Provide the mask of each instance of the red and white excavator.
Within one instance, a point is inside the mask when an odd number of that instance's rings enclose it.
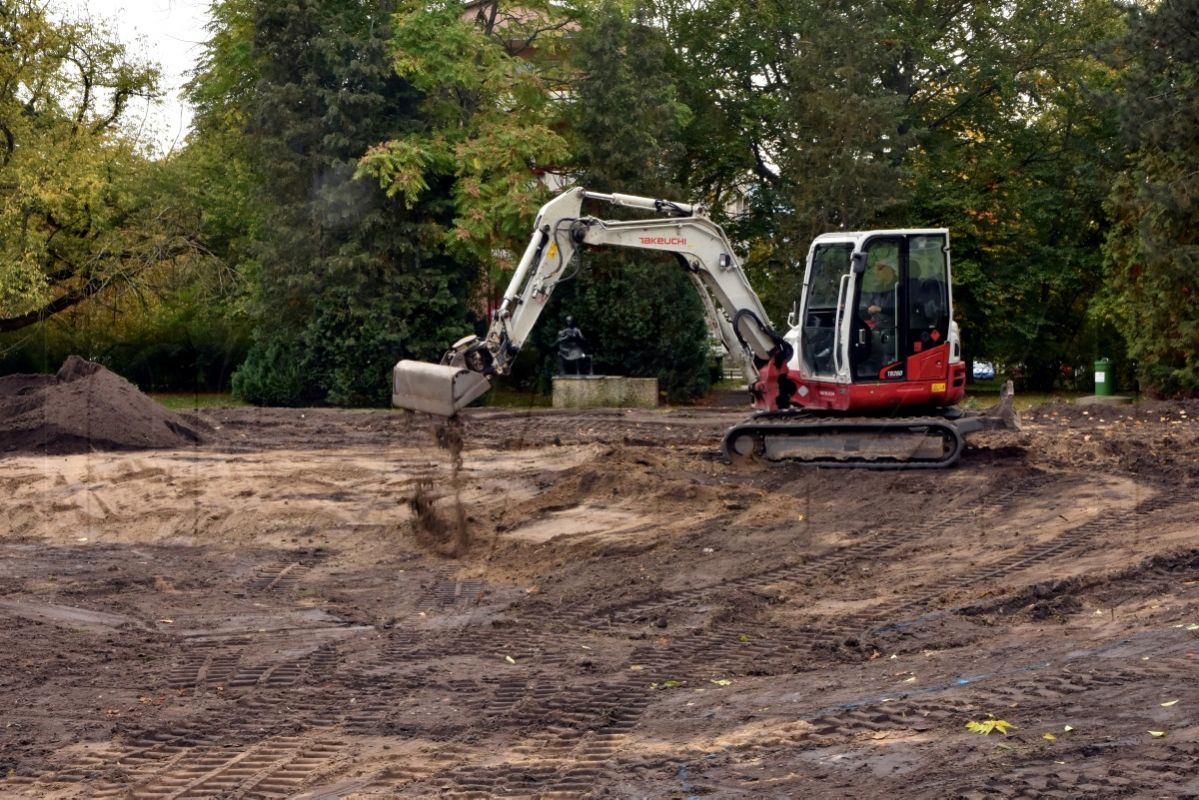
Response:
[[[487,391],[493,377],[507,374],[579,246],[615,246],[673,253],[696,287],[729,353],[747,352],[757,373],[749,378],[754,415],[729,430],[722,441],[725,454],[731,459],[750,458],[828,466],[941,467],[955,464],[963,447],[963,436],[974,431],[1016,426],[1009,386],[1000,405],[985,413],[968,413],[954,407],[965,395],[966,369],[952,309],[948,230],[906,229],[835,233],[820,236],[810,246],[801,296],[790,317],[788,333],[777,333],[748,281],[723,230],[699,206],[622,194],[601,194],[574,187],[542,206],[533,233],[485,337],[468,336],[455,343],[439,364],[403,360],[393,370],[393,406],[450,417]],[[607,220],[581,214],[586,200],[655,212],[651,219]]]

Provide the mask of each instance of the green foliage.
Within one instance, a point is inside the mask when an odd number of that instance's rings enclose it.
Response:
[[[655,5],[676,50],[688,54],[684,99],[695,114],[687,134],[688,154],[684,175],[695,193],[709,198],[717,213],[730,206],[740,211],[731,229],[736,239],[769,241],[769,247],[754,248],[755,259],[747,265],[757,286],[766,278],[786,297],[765,297],[771,316],[781,316],[797,296],[801,271],[770,269],[769,262],[801,264],[811,238],[830,229],[864,227],[906,196],[893,154],[907,139],[900,123],[903,98],[880,80],[890,56],[879,46],[888,6],[850,7],[824,0],[775,0],[750,4],[737,0],[697,4],[679,0],[665,0]]]
[[[245,319],[229,313],[220,303],[214,304],[203,280],[164,275],[162,285],[152,285],[140,293],[127,292],[117,296],[104,295],[94,301],[61,312],[40,323],[0,337],[0,372],[55,372],[68,355],[79,354],[102,364],[148,391],[227,391],[233,370],[246,355],[249,334]]]
[[[132,59],[107,30],[93,22],[73,20],[58,10],[33,0],[14,0],[0,7],[0,136],[0,325],[0,331],[14,331],[63,311],[108,289],[136,286],[148,272],[167,262],[196,257],[201,251],[194,237],[194,218],[167,193],[158,192],[161,168],[138,146],[128,114],[129,100],[157,95],[157,69]]]
[[[253,284],[249,304],[256,335],[248,357],[234,378],[234,391],[251,402],[287,405],[323,403],[350,405],[387,403],[390,367],[401,357],[434,358],[471,323],[464,304],[470,271],[445,256],[442,234],[450,212],[438,193],[410,208],[388,201],[384,191],[355,176],[359,158],[372,145],[424,125],[414,88],[394,73],[387,46],[391,34],[391,3],[348,0],[229,0],[218,10],[204,68],[190,87],[202,110],[193,170],[209,183],[203,198],[210,232]]]
[[[1167,0],[1148,9],[1132,8],[1132,27],[1125,46],[1132,62],[1123,77],[1120,105],[1122,127],[1132,149],[1129,164],[1114,185],[1108,202],[1113,221],[1104,248],[1109,286],[1098,312],[1122,333],[1144,389],[1160,396],[1199,393],[1199,200],[1199,153],[1194,146],[1199,137],[1199,45],[1195,35],[1199,5],[1189,0]]]
[[[1101,280],[1097,252],[1105,220],[1102,203],[1113,172],[1113,120],[1095,99],[1113,78],[1095,52],[1120,31],[1120,18],[1107,0],[1032,1],[998,5],[980,0],[924,0],[857,6],[814,0],[761,2],[660,0],[654,5],[674,45],[690,60],[684,99],[696,114],[686,134],[688,158],[685,176],[694,193],[711,197],[717,210],[740,195],[742,211],[730,221],[734,237],[750,244],[747,269],[771,316],[779,320],[798,296],[802,261],[813,235],[835,229],[925,225],[948,226],[953,235],[959,317],[967,346],[980,355],[1024,365],[1037,383],[1051,381],[1061,363],[1090,347],[1078,333],[1084,326],[1088,305]]]
[[[392,42],[395,70],[421,92],[422,124],[372,147],[360,161],[359,175],[373,177],[389,196],[401,195],[410,209],[434,187],[449,187],[455,218],[444,230],[445,243],[460,256],[488,264],[499,250],[518,251],[528,236],[531,220],[545,196],[533,168],[552,168],[566,157],[565,142],[555,129],[556,108],[553,100],[564,87],[559,62],[564,31],[573,25],[569,6],[537,0],[519,3],[487,2],[470,7],[477,15],[469,18],[459,0],[411,1],[400,3]]]
[[[969,55],[962,65],[943,53],[915,73],[942,77],[911,84],[909,125],[918,144],[907,154],[913,198],[894,222],[949,225],[953,237],[956,313],[969,354],[1021,367],[1026,386],[1049,391],[1067,368],[1094,360],[1097,333],[1088,323],[1089,306],[1102,281],[1099,251],[1106,219],[1102,204],[1114,171],[1115,120],[1099,99],[1113,77],[1095,53],[1120,31],[1119,19],[1109,4],[1084,0],[1050,6],[1033,2],[1008,11],[982,4],[951,22],[947,34],[929,31],[927,36]]]
[[[232,361],[251,349],[235,385],[256,403],[386,403],[389,369],[398,357],[435,358],[485,313],[529,237],[531,218],[547,193],[538,175],[558,171],[590,188],[707,201],[744,254],[751,279],[777,323],[799,295],[800,266],[812,236],[830,229],[928,225],[951,228],[957,310],[968,354],[1022,367],[1030,384],[1048,389],[1068,365],[1127,352],[1145,386],[1165,395],[1199,390],[1196,223],[1195,2],[1172,0],[1133,10],[1122,64],[1099,59],[1126,24],[1108,0],[1027,0],[997,5],[979,0],[917,0],[850,6],[825,0],[612,0],[457,3],[450,0],[218,0],[203,60],[188,90],[198,116],[185,150],[152,161],[126,129],[128,100],[157,92],[155,70],[130,58],[107,31],[31,0],[0,6],[0,150],[0,332],[9,331],[3,365],[45,362],[58,347],[97,355],[148,385],[221,384]],[[693,287],[670,259],[609,251],[584,255],[576,278],[560,288],[523,361],[552,360],[554,331],[571,312],[589,337],[598,370],[656,376],[675,400],[695,394],[706,380],[707,336]]]
[[[300,344],[273,337],[268,343],[254,347],[233,376],[232,387],[235,396],[251,404],[267,406],[305,406],[320,402],[322,398],[316,383],[310,377],[310,369],[316,366],[311,360],[309,352]]]
[[[581,184],[600,191],[621,191],[684,200],[675,179],[684,155],[682,129],[692,117],[676,82],[684,70],[661,32],[645,23],[641,8],[635,8],[631,19],[615,4],[607,3],[583,19],[572,62],[579,75],[567,114],[576,168],[582,175]],[[568,284],[555,296],[561,315],[573,312],[589,339],[596,372],[658,377],[661,390],[672,400],[687,400],[708,389],[708,335],[697,291],[672,257],[635,252],[625,253],[609,251],[578,255],[584,262],[575,285]],[[552,338],[558,327],[544,324],[538,338],[553,362]],[[613,207],[605,207],[600,214],[612,217]]]

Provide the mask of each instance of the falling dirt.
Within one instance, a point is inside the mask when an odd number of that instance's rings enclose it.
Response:
[[[438,496],[434,480],[427,478],[417,481],[409,506],[413,516],[412,523],[416,541],[439,555],[455,558],[465,555],[471,548],[473,541],[463,500],[461,479],[464,426],[460,416],[456,415],[436,424],[434,428],[434,440],[439,448],[447,451],[450,459],[450,473],[447,481],[452,497],[451,520],[444,519],[437,507]]]
[[[470,410],[448,427],[404,413],[302,409],[220,409],[177,419],[204,435],[151,447],[79,442],[67,428],[42,429],[0,459],[0,708],[0,796],[7,798],[586,798],[1199,797],[1199,407],[1189,403],[1148,403],[1122,409],[1051,405],[1023,414],[1024,430],[975,436],[953,470],[884,473],[727,465],[717,443],[740,412],[721,408],[587,412]],[[83,379],[0,379],[0,405],[68,386]],[[1008,735],[974,733],[966,724],[993,719],[1012,723]]]

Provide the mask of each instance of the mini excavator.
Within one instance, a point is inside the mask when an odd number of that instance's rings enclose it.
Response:
[[[997,407],[978,414],[955,408],[965,395],[966,369],[952,309],[949,236],[947,229],[899,229],[821,234],[810,246],[801,296],[793,307],[785,335],[773,328],[757,294],[753,291],[722,228],[709,219],[702,206],[623,194],[601,194],[573,187],[540,208],[533,233],[485,336],[468,336],[455,343],[439,364],[401,360],[393,370],[393,406],[449,417],[489,390],[491,380],[507,373],[580,246],[613,246],[672,253],[698,290],[710,322],[731,354],[745,354],[753,415],[728,430],[721,444],[726,457],[838,467],[939,468],[957,463],[966,435],[977,431],[1017,427],[1009,383]],[[608,220],[582,214],[585,200],[653,212],[651,218]]]

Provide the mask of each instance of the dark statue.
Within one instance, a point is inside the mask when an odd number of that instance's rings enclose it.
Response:
[[[584,351],[585,340],[581,331],[575,324],[572,316],[567,316],[565,320],[565,327],[559,331],[557,338],[558,352],[558,375],[580,375],[591,374],[591,359]]]

